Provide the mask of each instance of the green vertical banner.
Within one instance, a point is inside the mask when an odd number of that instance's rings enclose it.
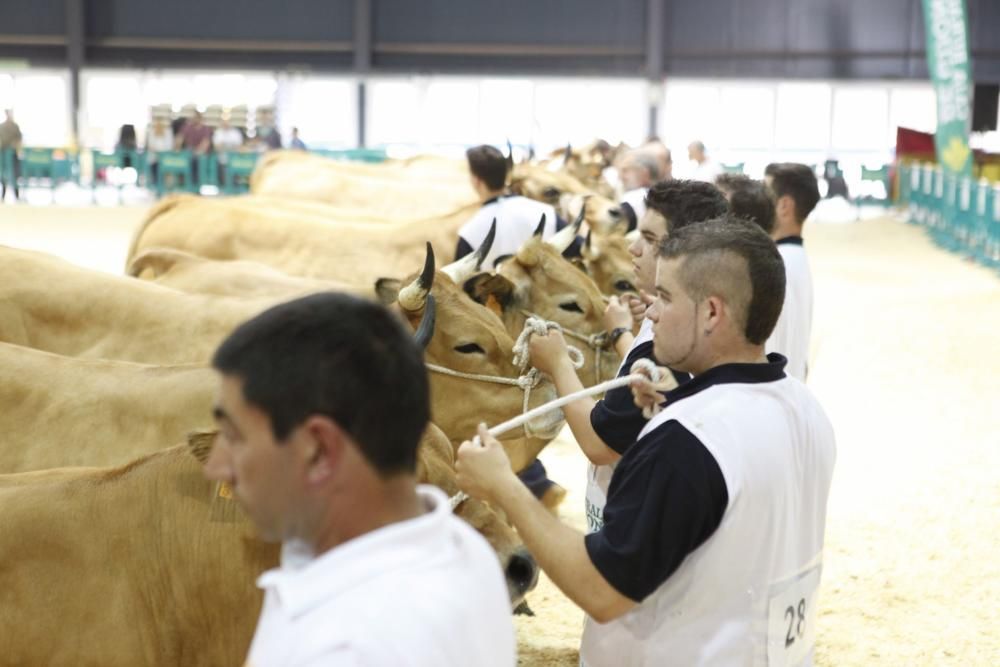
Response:
[[[970,108],[972,87],[965,0],[923,0],[928,68],[935,89],[937,104],[937,128],[935,139],[938,161],[946,171],[956,176],[972,177],[972,153],[969,147]]]

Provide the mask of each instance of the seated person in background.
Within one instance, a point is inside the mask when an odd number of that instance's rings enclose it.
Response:
[[[228,160],[228,153],[240,150],[242,148],[244,140],[243,134],[236,128],[232,127],[229,116],[223,115],[220,122],[220,126],[215,130],[212,136],[212,142],[218,164],[219,172],[219,183],[225,183],[225,171]]]
[[[291,149],[300,150],[307,150],[307,146],[301,139],[299,135],[299,129],[293,126],[292,131],[290,146]]]
[[[484,261],[484,267],[492,269],[497,259],[515,254],[520,246],[530,238],[544,214],[546,220],[542,238],[547,238],[556,232],[558,225],[557,213],[551,205],[520,196],[504,194],[511,165],[509,159],[493,146],[481,145],[469,149],[466,153],[470,174],[470,181],[483,207],[460,229],[455,260],[471,253],[482,243],[488,233],[495,217],[497,224],[495,239],[491,249]]]
[[[170,126],[164,117],[153,117],[152,123],[146,137],[146,158],[152,182],[147,185],[155,185],[158,181],[159,174],[158,153],[172,151],[174,147],[174,136]]]
[[[765,181],[772,191],[775,202],[775,224],[771,234],[783,259],[787,275],[787,285],[781,314],[766,347],[768,352],[777,352],[788,358],[787,373],[803,382],[807,379],[813,304],[813,288],[810,268],[803,244],[802,231],[806,219],[820,199],[815,173],[807,165],[795,163],[775,163],[768,166],[765,172]]]
[[[212,143],[212,129],[203,123],[203,118],[201,112],[195,111],[194,115],[184,126],[176,140],[177,150],[190,150],[196,155],[201,155],[205,154],[210,150]]]

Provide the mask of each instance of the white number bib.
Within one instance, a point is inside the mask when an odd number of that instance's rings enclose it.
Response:
[[[587,475],[587,485],[585,497],[585,507],[587,522],[587,534],[597,532],[604,526],[603,513],[606,502],[607,492],[611,477],[616,464],[604,466],[596,466],[589,463]]]
[[[772,586],[768,614],[768,667],[795,667],[802,664],[814,646],[815,638],[815,627],[820,576],[820,566],[816,565],[789,581]]]

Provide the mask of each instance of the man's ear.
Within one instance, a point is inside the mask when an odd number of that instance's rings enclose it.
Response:
[[[308,481],[312,484],[324,483],[333,477],[338,470],[344,458],[345,449],[348,445],[348,436],[334,420],[324,415],[313,415],[306,420],[301,427],[303,431],[301,439],[296,445],[305,468]]]
[[[472,277],[464,283],[463,288],[468,295],[475,301],[486,306],[499,315],[512,303],[515,287],[513,283],[505,277],[497,274],[482,273]]]
[[[710,296],[705,300],[706,306],[703,321],[705,329],[705,334],[708,335],[718,327],[721,321],[724,310],[726,306],[725,302],[718,296]],[[733,314],[731,311],[729,314],[732,319]]]

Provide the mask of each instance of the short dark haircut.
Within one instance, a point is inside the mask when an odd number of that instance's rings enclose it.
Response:
[[[645,198],[645,205],[666,218],[668,234],[689,224],[719,217],[728,211],[728,202],[720,190],[712,184],[700,181],[671,179],[657,182],[650,187]]]
[[[659,255],[662,259],[682,259],[680,279],[685,290],[696,302],[714,294],[724,297],[741,319],[746,341],[756,345],[763,344],[771,334],[778,320],[784,300],[786,278],[784,264],[775,244],[759,226],[744,219],[728,214],[717,219],[686,226],[669,235],[660,243]]]
[[[466,150],[466,156],[470,171],[475,177],[482,181],[493,191],[502,190],[506,183],[509,166],[507,158],[495,147],[488,145],[481,145]]]
[[[795,204],[796,220],[802,224],[820,200],[820,196],[816,177],[814,171],[809,166],[798,163],[771,163],[765,170],[765,175],[772,178],[770,186],[776,200],[784,196],[790,196]]]
[[[339,293],[319,293],[277,305],[239,326],[221,345],[212,359],[213,366],[225,375],[242,379],[244,400],[268,414],[275,438],[281,443],[309,416],[319,414],[331,418],[356,442],[368,462],[383,476],[415,471],[418,444],[430,418],[429,391],[423,353],[401,322],[386,308],[374,302]]]
[[[715,180],[716,184],[723,192],[728,193],[728,197],[730,210],[735,216],[750,220],[760,226],[769,235],[773,230],[775,222],[775,205],[770,193],[764,183],[750,178],[742,174],[721,174]]]

